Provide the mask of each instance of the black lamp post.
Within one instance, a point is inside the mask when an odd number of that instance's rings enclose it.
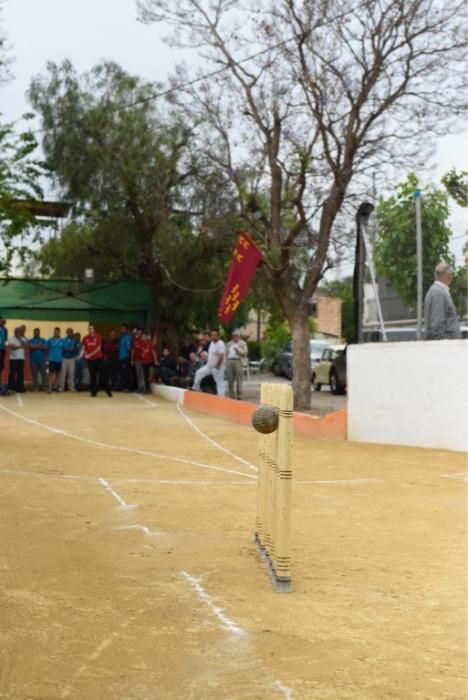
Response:
[[[356,240],[355,264],[353,278],[354,314],[354,337],[353,339],[355,343],[362,343],[363,339],[362,323],[364,303],[364,281],[366,253],[364,238],[362,234],[362,224],[366,225],[374,207],[370,202],[363,202],[359,207],[356,216],[357,233]]]

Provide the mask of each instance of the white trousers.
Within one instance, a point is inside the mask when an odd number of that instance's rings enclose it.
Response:
[[[197,370],[195,374],[193,388],[194,390],[199,391],[201,382],[206,376],[212,375],[215,381],[217,389],[217,396],[224,396],[225,392],[224,371],[224,365],[219,369],[205,365],[205,366]]]

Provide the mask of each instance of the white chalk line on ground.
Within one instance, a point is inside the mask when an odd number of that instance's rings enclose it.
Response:
[[[179,480],[157,479],[147,479],[118,477],[113,479],[114,482],[129,483],[149,483],[169,485],[192,485],[197,486],[212,485],[223,486],[230,485],[255,486],[255,481],[239,481],[231,480],[233,481],[219,480]]]
[[[183,480],[155,479],[117,477],[112,479],[114,483],[136,483],[175,485],[185,485],[202,486],[209,485],[220,486],[233,485],[252,486],[256,484],[252,481],[241,481],[234,480],[230,481],[222,480]],[[80,480],[96,482],[96,478],[91,476],[68,474],[64,474],[49,472],[43,472],[9,469],[0,469],[0,474],[30,477],[31,476],[46,478]]]
[[[121,622],[116,630],[115,630],[98,645],[92,653],[87,656],[87,661],[79,667],[77,669],[73,674],[71,679],[67,686],[62,691],[60,697],[65,698],[70,696],[72,692],[74,682],[80,678],[87,670],[90,662],[94,662],[101,656],[102,652],[110,646],[121,634],[120,630],[126,629],[135,619],[135,615],[132,615]],[[136,614],[139,615],[146,612],[146,608],[140,608]]]
[[[294,695],[292,689],[290,688],[280,681],[276,681],[273,685],[273,687],[279,691],[283,696],[286,700],[294,700]]]
[[[108,491],[111,493],[111,494],[119,504],[121,508],[126,509],[132,509],[136,507],[135,505],[127,504],[124,500],[111,486],[108,481],[103,478],[98,478],[98,482]]]
[[[141,401],[150,406],[154,408],[159,406],[158,405],[156,402],[154,402],[149,400],[137,393],[132,394]]]
[[[177,409],[179,413],[188,423],[194,430],[215,447],[220,450],[229,455],[241,463],[247,466],[254,471],[258,472],[258,468],[252,464],[235,453],[224,447],[211,438],[200,429],[185,413],[178,403],[177,405]]]
[[[163,460],[171,461],[209,470],[225,473],[232,474],[250,479],[256,479],[256,477],[247,473],[221,467],[193,461],[180,458],[139,449],[105,443],[80,436],[48,425],[34,419],[28,418],[11,410],[0,404],[0,409],[20,420],[58,435],[70,438],[87,444],[106,449],[116,450],[133,454],[137,454]]]
[[[211,612],[219,621],[223,629],[234,635],[242,637],[247,636],[247,631],[242,628],[234,621],[225,614],[224,610],[215,603],[213,599],[202,586],[199,578],[191,575],[185,571],[181,571],[180,575],[188,581],[202,602],[208,607]],[[283,696],[287,700],[294,700],[293,690],[280,681],[273,682],[273,688],[277,689]]]
[[[462,472],[460,473],[444,474],[440,474],[441,477],[450,479],[455,480],[460,480],[466,482],[464,483],[468,483],[468,473]]]
[[[188,581],[199,597],[212,613],[221,623],[221,627],[232,634],[240,636],[245,636],[247,633],[224,613],[223,609],[215,604],[212,598],[205,590],[201,584],[200,579],[193,576],[182,570],[179,574]]]
[[[336,485],[349,484],[372,483],[385,483],[384,480],[376,478],[358,478],[356,479],[327,480],[293,481],[296,484],[306,485],[304,484],[312,485],[316,484],[321,485]]]
[[[157,535],[161,534],[161,533],[154,531],[143,525],[135,524],[132,525],[124,526],[119,527],[118,530],[136,530],[141,531],[145,534],[151,536]]]

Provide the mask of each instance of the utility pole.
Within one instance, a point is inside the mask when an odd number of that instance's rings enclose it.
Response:
[[[423,271],[422,248],[422,235],[421,212],[421,195],[420,191],[415,191],[415,198],[416,224],[416,247],[417,269],[417,340],[422,340],[422,327],[423,305]]]

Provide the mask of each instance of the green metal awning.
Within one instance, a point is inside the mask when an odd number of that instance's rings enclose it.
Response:
[[[81,281],[73,280],[0,278],[0,316],[7,318],[56,321],[69,320],[96,322],[121,322],[134,323],[146,326],[153,323],[152,310],[148,286],[144,282],[137,280],[86,283]]]

